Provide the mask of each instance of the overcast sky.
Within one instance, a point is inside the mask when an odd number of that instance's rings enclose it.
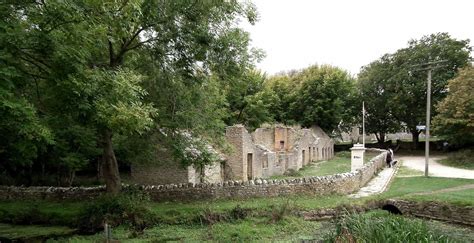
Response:
[[[259,12],[260,19],[254,26],[243,24],[244,28],[251,33],[252,46],[263,49],[266,53],[266,58],[256,66],[268,74],[272,74],[282,71],[304,68],[312,64],[331,64],[347,70],[354,75],[358,73],[361,66],[365,65],[387,53],[392,53],[400,48],[406,47],[409,40],[414,38],[418,39],[424,35],[439,32],[448,32],[453,37],[459,39],[470,39],[473,46],[474,34],[474,0],[453,0],[449,1],[429,0],[356,0],[253,0]]]

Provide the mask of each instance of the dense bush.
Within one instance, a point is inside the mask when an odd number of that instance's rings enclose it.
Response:
[[[147,227],[157,222],[157,218],[148,207],[149,197],[141,192],[127,192],[117,196],[106,195],[86,205],[80,215],[78,226],[82,231],[95,231],[104,227],[105,222],[106,223],[112,226],[123,225],[127,225],[136,231],[141,231]]]

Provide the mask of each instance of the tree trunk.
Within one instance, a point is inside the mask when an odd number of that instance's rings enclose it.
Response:
[[[379,145],[383,145],[385,141],[385,133],[383,132],[379,132],[381,133],[375,133],[377,141],[378,141]]]
[[[112,145],[112,133],[109,129],[105,129],[102,134],[103,142],[102,168],[103,176],[105,181],[107,193],[116,194],[120,193],[121,187],[121,182],[118,168],[118,164],[116,159]]]
[[[100,181],[103,177],[102,164],[103,166],[102,158],[98,158],[96,166],[96,177],[97,181]]]
[[[420,132],[416,130],[411,130],[412,136],[412,148],[415,150],[419,149],[418,148],[419,140],[419,136]]]

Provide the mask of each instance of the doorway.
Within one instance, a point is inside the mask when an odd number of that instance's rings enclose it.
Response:
[[[252,180],[253,176],[253,155],[252,153],[248,153],[247,156],[247,178],[248,180]]]
[[[302,150],[302,165],[305,165],[305,150]]]

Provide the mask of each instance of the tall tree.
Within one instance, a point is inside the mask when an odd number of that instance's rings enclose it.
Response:
[[[356,103],[355,100],[357,93],[355,86],[355,80],[345,71],[339,68],[326,65],[319,66],[315,65],[302,70],[274,77],[269,82],[269,87],[275,92],[276,102],[274,110],[278,111],[277,119],[284,123],[297,123],[307,127],[314,125],[318,125],[328,132],[333,132],[344,120],[347,125],[353,122]]]
[[[367,132],[375,134],[379,143],[384,143],[385,134],[398,131],[400,127],[400,122],[393,116],[393,107],[397,105],[396,103],[392,103],[391,100],[396,91],[392,90],[389,84],[394,75],[392,59],[391,55],[384,55],[384,56],[366,66],[364,66],[358,76],[358,88],[360,92],[361,99],[365,102],[366,116],[366,120],[365,118]]]
[[[348,120],[352,117],[353,105],[355,105],[354,98],[356,94],[355,81],[347,72],[339,68],[326,65],[321,66],[312,66],[302,71],[296,78],[301,79],[302,84],[295,102],[290,107],[294,112],[296,119],[300,121],[303,126],[319,125],[323,129],[328,132],[333,132],[343,120]]]
[[[20,73],[37,86],[27,86],[26,93],[42,117],[58,130],[55,139],[52,149],[69,164],[85,160],[96,152],[87,150],[91,143],[98,142],[102,151],[101,157],[105,181],[109,192],[116,193],[121,189],[117,158],[114,151],[114,135],[128,136],[143,133],[157,126],[184,128],[179,123],[191,124],[193,129],[210,127],[204,121],[205,115],[222,109],[212,109],[212,104],[222,105],[214,100],[199,114],[199,108],[188,109],[184,106],[174,110],[168,120],[165,107],[173,107],[176,103],[160,103],[157,97],[165,93],[146,95],[155,91],[153,87],[163,87],[162,82],[170,84],[167,95],[172,96],[175,88],[180,87],[178,99],[191,97],[186,104],[192,104],[195,97],[202,105],[209,96],[219,98],[219,87],[225,78],[243,72],[253,60],[253,52],[247,49],[244,32],[234,26],[238,17],[245,17],[251,22],[256,20],[254,5],[233,1],[159,1],[145,0],[101,1],[84,0],[80,1],[60,1],[20,2],[2,5],[2,16],[6,19],[3,23],[13,25],[17,28],[6,28],[2,35],[8,56],[18,57],[18,61],[8,57],[8,68]],[[74,132],[82,129],[66,129],[65,122],[84,128],[80,134]],[[214,95],[199,94],[200,90],[206,92],[212,91]],[[20,87],[18,79],[13,81],[16,89]],[[211,75],[216,75],[219,82],[212,81]],[[33,97],[36,89],[42,98]],[[74,137],[90,138],[82,142]],[[155,74],[161,75],[156,78],[149,76]],[[93,136],[80,136],[86,134]]]
[[[227,100],[229,107],[229,116],[227,119],[227,124],[231,125],[240,123],[252,129],[258,128],[262,124],[266,122],[271,122],[273,119],[270,107],[273,101],[273,94],[270,90],[265,88],[265,83],[266,77],[258,71],[251,70],[245,73],[241,78],[230,83],[227,92]]]
[[[459,74],[453,79],[449,80],[447,88],[448,92],[447,96],[437,105],[437,109],[438,115],[434,117],[433,122],[435,134],[442,136],[449,140],[453,144],[461,145],[474,144],[474,67],[467,67],[460,70]]]
[[[394,106],[393,114],[397,119],[405,124],[412,134],[414,146],[418,145],[420,131],[416,129],[416,125],[425,124],[427,81],[426,83],[427,76],[426,71],[417,71],[417,65],[439,60],[446,60],[443,66],[432,71],[432,104],[439,102],[446,94],[446,85],[448,80],[454,77],[458,69],[467,65],[471,50],[469,44],[469,40],[459,40],[452,38],[448,33],[438,33],[425,36],[418,40],[412,40],[408,42],[408,47],[397,51],[393,56],[393,65],[396,72],[390,80],[390,89],[394,91],[394,95],[391,101]]]

